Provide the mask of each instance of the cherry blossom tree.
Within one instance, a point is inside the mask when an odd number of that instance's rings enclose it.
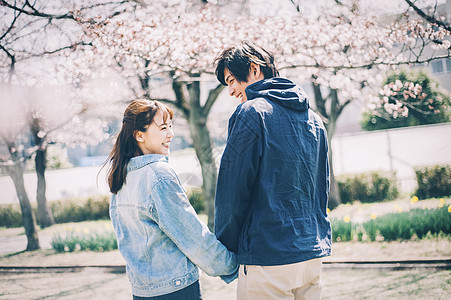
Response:
[[[451,110],[451,98],[449,93],[440,88],[439,84],[426,73],[421,70],[400,70],[389,75],[385,80],[379,94],[369,101],[368,105],[368,109],[364,116],[362,124],[364,129],[369,130],[383,129],[436,123],[447,122],[450,120]]]
[[[99,63],[115,69],[127,78],[135,96],[161,100],[175,106],[188,121],[197,155],[202,167],[207,213],[212,227],[214,188],[217,172],[212,153],[212,143],[206,123],[209,112],[222,89],[220,85],[210,90],[205,97],[201,99],[201,83],[212,80],[214,58],[226,47],[246,39],[258,44],[274,53],[279,67],[287,77],[295,77],[312,82],[315,108],[323,117],[328,130],[329,143],[333,136],[337,120],[344,108],[353,101],[360,99],[380,82],[382,78],[380,74],[394,66],[416,63],[424,63],[438,58],[449,57],[449,32],[444,29],[436,29],[430,24],[423,24],[421,20],[406,20],[393,24],[381,24],[376,17],[360,15],[355,5],[349,6],[339,3],[329,7],[320,15],[299,17],[299,13],[267,16],[253,14],[252,8],[244,15],[235,13],[230,17],[221,11],[220,7],[208,4],[189,10],[180,6],[160,7],[156,4],[124,14],[113,22],[101,17],[98,23],[87,26],[86,30],[93,38],[93,58],[88,65],[92,67]],[[331,207],[335,207],[339,202],[332,169]],[[425,47],[433,47],[437,52],[424,56]]]
[[[393,20],[382,20],[374,16],[361,15],[359,7],[359,1],[335,1],[333,8],[315,18],[316,28],[312,26],[306,30],[311,38],[305,37],[308,41],[304,48],[311,51],[313,62],[309,68],[314,95],[313,99],[317,110],[323,117],[327,128],[329,145],[334,134],[337,121],[343,111],[351,102],[369,99],[367,95],[372,93],[382,79],[381,75],[390,69],[404,65],[424,64],[436,59],[450,57],[449,31],[445,28],[437,28],[435,24],[412,18],[406,12]],[[331,190],[329,203],[332,208],[340,203],[338,190],[333,171],[333,153],[331,148],[329,153],[331,172]],[[303,12],[302,1],[291,0],[298,12]],[[309,65],[304,62],[298,62],[295,67],[304,69]]]
[[[209,226],[213,224],[213,203],[217,171],[207,121],[210,111],[223,87],[218,84],[204,94],[203,89],[215,82],[213,60],[226,47],[246,39],[258,44],[274,53],[279,68],[287,77],[311,82],[314,90],[313,100],[315,109],[322,115],[328,130],[329,143],[333,136],[337,119],[348,104],[364,97],[369,90],[377,86],[381,78],[380,74],[393,66],[428,62],[434,59],[449,57],[449,32],[444,28],[437,28],[420,20],[403,19],[396,23],[380,23],[376,17],[360,15],[356,4],[346,5],[339,1],[328,2],[320,15],[299,15],[304,11],[298,8],[291,13],[275,14],[273,9],[257,10],[247,5],[239,7],[238,2],[233,2],[240,10],[230,10],[224,1],[218,1],[219,5],[205,4],[205,1],[193,2],[197,5],[187,5],[188,1],[174,1],[174,6],[167,1],[146,1],[123,2],[120,11],[107,9],[97,14],[81,15],[77,13],[76,21],[83,29],[82,37],[61,52],[68,53],[75,48],[77,56],[67,55],[65,63],[74,78],[86,78],[92,71],[106,69],[118,72],[128,84],[133,96],[161,100],[174,106],[188,122],[196,153],[201,165]],[[339,200],[332,169],[331,207],[338,205]],[[15,61],[17,55],[9,55],[13,52],[6,47],[3,55],[11,62]],[[426,54],[423,50],[430,46],[436,52]],[[65,12],[59,12],[59,16],[65,16]],[[14,63],[14,71],[19,65]]]
[[[129,1],[67,1],[63,3],[56,1],[2,1],[0,5],[0,90],[2,97],[2,110],[5,114],[2,119],[1,136],[5,150],[1,158],[0,166],[13,180],[21,206],[25,229],[28,240],[27,250],[34,250],[39,248],[35,219],[28,196],[23,184],[23,175],[25,162],[34,156],[38,181],[37,194],[39,223],[44,227],[51,225],[54,221],[45,196],[46,185],[45,178],[47,142],[57,140],[50,135],[59,129],[66,130],[63,126],[75,121],[74,117],[86,112],[86,106],[82,103],[85,99],[76,102],[81,105],[65,105],[63,100],[75,101],[67,94],[54,98],[55,85],[68,85],[67,78],[55,76],[57,72],[56,67],[64,63],[64,59],[68,54],[73,53],[80,47],[89,46],[89,41],[85,40],[81,28],[81,18],[88,23],[92,16],[103,13],[111,18],[122,13],[122,5]],[[80,86],[80,80],[71,79],[70,83]],[[36,90],[43,90],[47,85],[47,91],[36,94]],[[53,108],[53,114],[48,114]]]
[[[230,23],[228,19],[220,16],[218,12],[206,3],[196,7],[167,6],[155,4],[138,10],[134,10],[113,21],[99,18],[99,23],[87,25],[87,30],[93,38],[93,54],[86,54],[94,58],[85,65],[94,68],[107,66],[118,71],[127,79],[135,97],[143,97],[168,103],[177,109],[188,122],[194,147],[202,169],[203,187],[209,219],[209,227],[213,226],[214,207],[213,203],[217,176],[217,168],[213,151],[213,144],[207,124],[207,119],[212,107],[224,86],[218,85],[207,93],[205,98],[201,99],[201,82],[215,82],[213,76],[213,61],[226,44],[231,43],[230,34],[239,30],[242,38],[246,38],[246,31],[237,27],[235,23]],[[227,27],[231,32],[226,34]]]
[[[11,177],[15,186],[20,203],[26,236],[28,241],[26,251],[36,250],[40,248],[35,217],[27,194],[25,188],[23,175],[26,161],[31,158],[34,149],[30,145],[29,135],[25,134],[26,128],[25,120],[27,112],[23,102],[18,101],[21,92],[17,90],[6,89],[4,86],[0,86],[0,95],[2,100],[0,103],[0,135],[6,150],[0,149],[0,166],[1,170]],[[5,100],[15,98],[15,101],[9,102]]]

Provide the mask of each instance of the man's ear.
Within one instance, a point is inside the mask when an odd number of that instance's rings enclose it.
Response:
[[[248,74],[256,79],[254,80],[259,80],[263,79],[263,74],[261,72],[260,66],[254,63],[251,63],[250,68],[250,74]]]
[[[140,142],[144,142],[143,133],[144,132],[139,131],[138,129],[135,134],[135,139],[138,143]]]

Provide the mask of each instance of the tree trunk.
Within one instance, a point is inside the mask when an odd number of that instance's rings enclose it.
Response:
[[[213,153],[212,143],[207,125],[207,118],[208,116],[200,105],[200,81],[195,81],[188,85],[190,113],[189,114],[188,121],[191,135],[196,154],[201,166],[203,182],[203,191],[205,199],[205,207],[208,218],[208,227],[213,231],[214,225],[214,202],[217,177],[217,169]]]
[[[341,204],[341,198],[339,193],[338,184],[335,178],[334,170],[333,165],[333,154],[331,142],[333,134],[329,135],[329,131],[328,129],[328,133],[329,155],[329,166],[330,186],[329,199],[328,206],[331,210],[335,208],[339,205]],[[333,127],[335,127],[335,121],[333,121]]]
[[[23,169],[19,162],[16,161],[13,167],[9,169],[9,174],[13,181],[16,189],[17,195],[19,199],[25,231],[28,240],[27,245],[26,251],[30,251],[40,249],[39,241],[37,231],[37,226],[35,216],[34,216],[30,201],[24,186]]]
[[[36,151],[35,162],[35,166],[37,178],[37,201],[38,205],[37,210],[37,216],[38,222],[42,228],[44,228],[55,224],[54,218],[46,199],[46,185],[45,174],[47,159],[46,160],[47,150],[47,144],[45,140],[45,135],[41,137],[41,131],[42,129],[40,124],[41,120],[38,118],[33,117],[30,124],[30,127],[35,145],[38,147]]]
[[[332,138],[335,132],[336,127],[336,123],[339,116],[340,110],[338,99],[338,95],[337,90],[331,90],[331,108],[327,124],[326,125],[328,137],[329,151],[330,182],[329,205],[328,205],[330,209],[334,209],[336,207],[341,204],[341,198],[339,193],[338,184],[335,177],[333,165],[333,157],[332,142]]]
[[[39,241],[37,231],[37,226],[35,217],[32,208],[30,201],[25,188],[23,174],[24,176],[24,169],[15,143],[6,138],[3,138],[6,144],[11,157],[12,164],[4,169],[13,181],[20,204],[25,231],[27,238],[27,246],[26,251],[30,251],[40,249]]]
[[[37,217],[41,228],[48,227],[56,223],[55,222],[53,215],[46,198],[46,181],[45,177],[46,163],[47,163],[46,159],[47,149],[40,149],[36,150],[35,165],[37,177],[37,204],[38,202],[37,211]]]
[[[336,183],[333,165],[333,154],[331,141],[335,131],[336,126],[336,122],[338,118],[341,111],[338,100],[338,95],[336,90],[331,90],[331,107],[329,114],[326,108],[326,99],[322,95],[321,86],[313,81],[312,86],[314,93],[316,107],[318,111],[323,118],[326,119],[325,124],[327,130],[328,144],[328,152],[330,184],[329,195],[329,200],[328,205],[331,210],[341,204],[341,201],[337,181]]]

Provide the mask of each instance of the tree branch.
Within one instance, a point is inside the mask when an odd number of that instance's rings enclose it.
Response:
[[[9,82],[10,82],[12,77],[14,73],[16,60],[15,56],[12,54],[5,48],[0,44],[0,49],[4,51],[7,55],[10,58],[11,62],[9,70]]]
[[[80,8],[80,12],[81,11],[98,7],[104,6],[117,4],[118,5],[123,4],[131,2],[126,0],[124,1],[117,1],[119,2],[113,1],[107,2],[95,4],[90,6]],[[136,2],[135,0],[134,2]]]
[[[321,89],[321,85],[315,83],[314,80],[317,79],[313,75],[312,86],[314,93],[316,107],[318,111],[322,117],[324,122],[327,123],[328,119],[328,116],[327,111],[325,106],[325,102],[326,102],[322,95]]]
[[[177,105],[176,101],[165,98],[158,98],[150,97],[150,96],[147,92],[146,94],[142,96],[150,100],[155,100],[164,103],[172,105],[183,112],[183,109]]]
[[[22,8],[15,5],[11,4],[4,0],[0,0],[0,6],[4,6],[13,10],[30,16],[34,16],[42,18],[55,19],[67,19],[76,21],[80,21],[76,16],[76,14],[73,10],[63,14],[51,14],[39,11],[27,0]],[[126,0],[124,1],[119,1],[117,2],[113,1],[102,3],[95,4],[90,6],[80,8],[78,11],[82,12],[80,11],[91,9],[98,7],[116,4],[118,5],[130,2]],[[106,18],[112,18],[124,12],[124,10],[114,12]],[[30,9],[28,10],[24,7],[28,6]]]
[[[300,4],[297,3],[296,4],[294,0],[290,0],[291,3],[295,6],[297,11],[300,13],[301,13],[301,9]]]
[[[14,16],[14,18],[9,27],[0,38],[0,40],[1,40],[6,37],[9,33],[14,27],[14,25],[16,22],[18,18],[21,14],[21,12],[18,13],[18,14]],[[1,1],[0,3],[1,5]]]
[[[447,22],[443,22],[439,20],[438,20],[434,17],[426,14],[423,10],[417,7],[413,2],[409,0],[405,0],[406,3],[420,16],[427,21],[440,27],[441,27],[446,30],[451,32],[451,27]]]
[[[177,81],[173,78],[172,87],[173,90],[176,96],[176,100],[174,103],[175,106],[182,111],[182,112],[185,116],[187,120],[188,119],[190,114],[190,110],[186,103],[186,98],[183,92],[183,85],[182,83]],[[174,77],[172,73],[170,77]]]
[[[64,50],[69,49],[74,49],[78,46],[93,46],[91,42],[87,43],[88,42],[79,42],[77,43],[76,43],[66,46],[50,51],[44,51],[38,54],[33,54],[23,59],[26,59],[32,57],[40,57],[44,55],[51,55]]]
[[[84,104],[82,108],[78,112],[74,114],[70,117],[68,118],[64,121],[57,125],[53,128],[47,131],[44,137],[43,136],[43,141],[47,136],[48,134],[52,132],[61,128],[68,123],[76,116],[80,115],[87,111],[89,107],[87,106],[89,105]]]
[[[344,69],[370,69],[376,66],[397,66],[413,64],[421,64],[430,62],[436,60],[450,58],[451,56],[449,49],[447,54],[439,56],[436,56],[421,60],[417,55],[416,59],[412,60],[397,62],[371,62],[366,64],[354,65],[347,65],[343,66],[343,65],[339,66],[335,65],[307,64],[295,64],[284,66],[279,68],[279,70],[288,69],[298,68],[302,67],[309,68],[328,69],[332,69],[336,71]]]
[[[30,1],[25,1],[25,4],[23,8],[18,7],[14,5],[10,4],[6,1],[5,0],[1,0],[0,3],[1,6],[5,6],[11,9],[22,13],[27,15],[40,17],[44,18],[59,19],[69,19],[76,20],[76,19],[73,14],[69,13],[58,15],[44,13],[39,11],[34,8],[35,7],[28,2]],[[30,7],[31,11],[25,9],[25,5],[26,6]]]
[[[342,112],[345,107],[350,103],[351,103],[352,99],[347,99],[349,100],[346,100],[343,104],[339,106],[337,111],[338,115],[341,115]]]
[[[225,87],[221,84],[218,84],[214,89],[210,90],[206,103],[205,103],[203,108],[205,116],[206,115],[208,115],[213,105],[221,92],[224,88]]]

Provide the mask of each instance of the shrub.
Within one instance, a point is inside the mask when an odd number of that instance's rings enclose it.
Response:
[[[192,188],[188,193],[188,197],[189,201],[195,210],[197,214],[204,212],[205,208],[205,199],[201,188]]]
[[[451,235],[451,214],[446,206],[435,209],[413,209],[407,212],[387,214],[376,219],[365,222],[363,226],[367,235],[371,241],[376,240],[377,231],[384,239],[384,241],[405,240],[409,240],[414,234],[420,239],[425,238],[429,233],[433,235],[442,234]]]
[[[60,233],[54,235],[52,239],[51,244],[52,248],[57,252],[69,252],[90,250],[93,251],[109,251],[114,250],[118,248],[115,233],[109,231],[89,233],[76,233],[72,231],[68,231],[64,236]]]
[[[433,215],[429,213],[429,210],[417,209],[415,211],[411,211],[412,216],[415,215],[415,217],[411,225],[412,227],[413,233],[415,233],[419,239],[420,239],[424,238],[431,229],[431,226],[428,224],[433,224],[433,218],[432,220]]]
[[[332,238],[334,242],[339,241],[351,241],[352,239],[352,229],[353,227],[351,222],[346,222],[342,220],[334,220],[331,222],[332,230]]]
[[[363,228],[360,224],[358,225],[353,226],[355,234],[357,237],[357,241],[362,242],[363,240],[364,232]],[[352,234],[351,235],[352,237]]]
[[[368,203],[381,201],[394,200],[399,194],[395,176],[385,176],[377,172],[373,172],[369,173],[365,173],[352,176],[343,176],[337,178],[340,196],[343,203],[352,203],[357,200]]]
[[[55,251],[60,253],[65,251],[65,239],[63,238],[59,235],[54,235],[51,241],[51,245],[52,247]]]
[[[432,78],[428,73],[422,70],[397,70],[388,75],[384,81],[379,94],[373,98],[364,114],[361,122],[363,130],[376,130],[437,123],[449,122],[450,118],[451,104],[450,93],[440,87],[439,83]]]
[[[444,235],[451,236],[451,208],[447,206],[443,206],[435,209],[422,209],[418,208],[405,212],[388,214],[365,222],[362,224],[353,224],[347,220],[348,216],[343,220],[331,219],[332,233],[332,238],[334,242],[345,241],[350,241],[355,238],[359,241],[369,240],[370,241],[376,241],[379,234],[384,241],[409,240],[415,235],[420,239],[425,238],[430,235]]]
[[[90,213],[88,214],[87,215],[88,219],[93,220],[105,219],[109,219],[109,197],[101,197],[99,198],[88,198],[88,199],[85,205],[85,209]]]
[[[451,235],[451,214],[448,207],[445,206],[435,210],[431,210],[429,213],[428,222],[430,229],[431,234],[436,234],[443,233],[447,235]]]
[[[451,196],[451,165],[437,165],[433,166],[418,168],[415,170],[417,181],[418,187],[414,194],[420,199],[424,199],[436,197],[438,198],[442,197]]]
[[[78,222],[88,220],[92,220],[109,219],[109,196],[98,196],[96,197],[90,197],[86,199],[67,199],[54,201],[50,201],[49,205],[55,219],[56,223]],[[7,205],[0,205],[0,227],[19,227],[23,226],[22,216],[19,204],[9,204]],[[32,206],[36,216],[36,205],[34,202]]]
[[[23,226],[22,214],[21,213],[20,206],[17,204],[10,204],[6,205],[1,205],[0,208],[0,227],[19,227]]]
[[[79,222],[87,220],[109,219],[109,196],[99,196],[97,197],[90,197],[86,199],[70,199],[57,201],[53,201],[49,202],[49,204],[56,222],[57,223]]]
[[[409,215],[411,213],[408,212],[404,213],[389,214],[376,219],[378,220],[378,227],[380,234],[384,237],[384,241],[405,240],[409,240],[413,234],[413,230],[411,224],[411,219]]]
[[[375,241],[378,231],[378,227],[375,221],[376,220],[371,220],[364,223],[363,224],[364,231],[366,232],[367,236],[370,241]]]

